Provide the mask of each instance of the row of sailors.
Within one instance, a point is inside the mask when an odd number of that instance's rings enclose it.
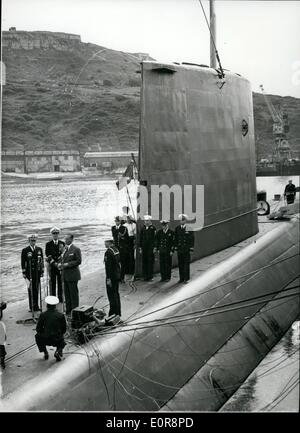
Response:
[[[187,225],[188,216],[184,214],[179,215],[180,224],[176,227],[174,231],[169,228],[169,220],[164,220],[160,221],[162,227],[158,231],[152,223],[152,218],[149,214],[144,216],[144,224],[136,243],[136,223],[130,216],[124,217],[115,217],[115,224],[112,228],[112,234],[115,246],[119,250],[121,266],[121,282],[123,282],[125,274],[134,274],[135,263],[134,252],[136,247],[142,255],[142,271],[144,280],[149,281],[153,279],[155,253],[159,253],[159,257],[161,281],[169,281],[171,277],[172,259],[174,252],[177,252],[178,257],[179,275],[179,282],[187,282],[190,278],[190,260],[194,247],[194,235],[193,231],[188,230]]]

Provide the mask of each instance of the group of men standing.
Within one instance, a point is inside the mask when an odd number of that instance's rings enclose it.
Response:
[[[50,296],[57,296],[61,304],[65,299],[66,314],[70,314],[72,309],[76,308],[79,304],[78,282],[81,278],[79,267],[81,263],[81,250],[73,244],[74,234],[67,234],[64,242],[58,238],[60,231],[58,227],[54,227],[49,231],[52,235],[52,240],[46,243],[45,250],[46,261],[48,265],[49,285]],[[23,276],[27,282],[29,302],[29,311],[41,311],[41,299],[39,300],[41,284],[41,279],[44,274],[44,257],[42,248],[36,245],[38,237],[35,233],[28,236],[29,245],[21,251],[21,264]],[[65,298],[63,300],[63,293]]]
[[[58,227],[53,227],[50,231],[52,238],[45,246],[45,254],[48,267],[49,285],[49,289],[50,293],[45,299],[47,310],[40,315],[36,327],[36,334],[35,338],[39,351],[44,353],[44,359],[46,360],[50,357],[47,348],[48,345],[56,347],[54,355],[57,361],[61,361],[63,354],[63,349],[65,345],[64,336],[66,329],[66,320],[64,315],[56,310],[56,305],[60,302],[64,305],[65,300],[65,313],[70,316],[72,310],[79,306],[79,301],[78,282],[81,278],[79,267],[81,263],[81,250],[73,244],[74,234],[67,234],[64,241],[58,239],[60,231]],[[36,233],[28,236],[29,245],[21,251],[21,264],[23,276],[27,282],[29,302],[29,311],[33,312],[40,311],[42,306],[41,291],[41,279],[44,274],[44,259],[42,247],[36,246],[37,237]]]
[[[143,277],[145,281],[152,280],[154,269],[155,253],[159,255],[160,272],[161,276],[161,281],[168,281],[171,279],[172,261],[173,254],[177,252],[179,272],[179,283],[187,283],[190,278],[190,268],[191,254],[194,249],[194,232],[188,229],[187,224],[188,216],[184,214],[179,215],[180,224],[176,227],[174,231],[170,229],[168,220],[163,220],[160,222],[162,227],[158,230],[153,226],[151,215],[144,215],[144,225],[141,231],[139,239],[139,250],[142,255],[142,267]]]
[[[129,274],[134,275],[135,263],[135,248],[137,247],[141,255],[143,280],[150,281],[153,279],[155,254],[159,254],[161,281],[167,281],[171,280],[172,262],[173,253],[177,252],[179,271],[179,283],[187,283],[190,278],[190,268],[191,254],[194,248],[194,232],[188,229],[187,224],[188,216],[184,214],[179,215],[180,223],[173,232],[169,227],[169,223],[166,219],[161,221],[161,228],[157,231],[152,222],[152,218],[149,214],[144,216],[144,224],[139,234],[138,240],[136,240],[136,223],[134,219],[129,216],[115,218],[115,224],[111,229],[113,238],[105,241],[106,250],[104,259],[106,274],[106,285],[107,293],[110,304],[109,315],[116,315],[121,316],[121,308],[119,292],[119,282],[124,282],[124,275]]]

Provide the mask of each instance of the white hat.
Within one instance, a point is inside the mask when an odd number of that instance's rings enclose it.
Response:
[[[150,215],[144,215],[143,219],[146,221],[147,220],[152,220],[152,216]]]
[[[28,240],[34,239],[37,240],[38,236],[37,234],[31,234],[27,236]]]
[[[60,233],[61,230],[57,227],[52,227],[50,231],[51,235],[53,232],[57,232]]]
[[[59,299],[55,296],[47,296],[45,299],[46,304],[51,305],[57,305],[59,303]]]
[[[169,222],[169,220],[165,219],[164,219],[159,222],[162,224],[168,224]]]
[[[179,214],[178,217],[181,221],[183,218],[185,219],[188,219],[188,215],[186,214]]]

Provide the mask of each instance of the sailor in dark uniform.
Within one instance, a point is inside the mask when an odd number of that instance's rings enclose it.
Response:
[[[154,257],[155,240],[156,230],[152,223],[152,217],[149,215],[144,215],[144,225],[140,233],[139,240],[139,250],[142,255],[142,271],[144,280],[148,281],[153,279]]]
[[[296,196],[296,187],[292,182],[292,180],[289,180],[288,183],[285,188],[284,193],[284,197],[286,198],[287,204],[293,204]]]
[[[40,311],[39,304],[39,300],[40,278],[43,277],[44,270],[43,253],[42,248],[36,246],[36,242],[38,237],[36,234],[28,235],[29,246],[23,249],[21,253],[21,266],[24,279],[27,281],[28,288],[29,304],[29,311]]]
[[[54,227],[49,231],[52,235],[53,239],[46,243],[45,250],[46,260],[48,263],[49,268],[50,288],[50,293],[52,296],[56,296],[56,284],[57,286],[57,292],[58,298],[61,303],[63,302],[61,273],[58,268],[58,260],[65,245],[63,241],[59,240],[58,237],[60,232],[60,228]]]
[[[105,240],[105,247],[107,248],[104,257],[105,268],[106,274],[106,288],[110,306],[109,312],[109,316],[114,314],[120,316],[121,316],[121,306],[119,292],[119,282],[121,274],[120,255],[118,250],[114,244],[114,240]]]
[[[178,258],[179,276],[180,278],[178,282],[180,283],[182,282],[187,283],[190,278],[190,264],[191,254],[194,248],[194,235],[193,231],[189,231],[186,225],[189,216],[180,213],[179,218],[181,222],[175,229],[175,240],[174,238],[175,251],[177,251]]]
[[[128,230],[125,224],[125,220],[118,216],[115,219],[115,226],[112,226],[112,233],[115,247],[119,250],[120,256],[121,269],[121,273],[120,282],[124,283],[125,274],[129,273],[130,262],[130,251]]]
[[[161,282],[165,281],[169,281],[171,278],[172,261],[172,257],[174,250],[174,232],[169,229],[168,222],[167,220],[161,220],[162,229],[158,230],[156,234],[155,243],[155,248],[159,253],[160,268],[161,278]]]
[[[37,333],[35,337],[36,341],[39,351],[44,353],[44,359],[47,360],[49,356],[46,346],[52,346],[57,348],[54,354],[56,361],[61,361],[63,354],[63,349],[66,344],[64,340],[64,335],[66,331],[66,320],[64,315],[56,310],[56,306],[59,302],[58,298],[54,296],[49,296],[44,299],[47,305],[47,310],[40,315],[36,328]]]

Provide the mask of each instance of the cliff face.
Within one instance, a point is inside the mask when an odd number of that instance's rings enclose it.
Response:
[[[80,35],[71,34],[56,32],[48,32],[36,31],[32,32],[20,31],[12,30],[14,31],[4,31],[2,34],[2,44],[3,48],[17,50],[48,49],[52,48],[58,50],[68,50],[72,49],[77,48],[81,40]]]
[[[2,146],[4,150],[14,149],[41,150],[69,149],[80,150],[133,149],[138,147],[140,76],[137,72],[140,68],[140,57],[87,43],[82,43],[79,36],[60,33],[40,32],[4,32],[3,59],[6,66],[6,84],[3,88],[3,115]]]
[[[57,149],[92,150],[130,150],[138,147],[140,100],[140,61],[148,55],[141,53],[132,54],[111,50],[97,45],[81,42],[80,35],[46,32],[28,32],[12,30],[2,33],[3,61],[6,66],[6,84],[3,88],[3,115],[2,150],[53,150]],[[259,156],[273,153],[272,120],[262,95],[254,94],[255,129],[257,140],[257,152]],[[300,99],[289,97],[284,98],[270,95],[270,99],[276,106],[280,105],[288,112],[290,124],[290,141],[293,151],[300,151]]]

